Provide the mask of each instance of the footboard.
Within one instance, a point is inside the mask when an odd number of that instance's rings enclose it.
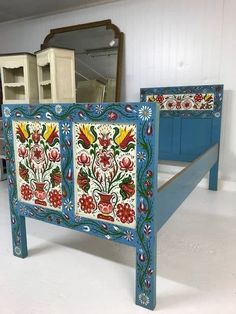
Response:
[[[117,103],[115,104],[86,104],[39,105],[35,106],[23,105],[8,105],[3,106],[4,120],[4,126],[8,167],[9,194],[14,255],[23,258],[27,256],[27,248],[25,224],[25,217],[33,218],[46,222],[84,232],[95,236],[136,247],[137,256],[136,289],[136,303],[150,309],[155,308],[156,296],[156,232],[157,220],[156,213],[157,181],[159,106],[155,103]]]

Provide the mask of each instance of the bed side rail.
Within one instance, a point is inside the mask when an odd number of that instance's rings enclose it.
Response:
[[[197,185],[206,173],[211,169],[218,159],[218,154],[219,146],[220,145],[216,144],[210,148],[197,158],[189,165],[158,189],[157,206],[157,231],[160,229],[185,199]]]

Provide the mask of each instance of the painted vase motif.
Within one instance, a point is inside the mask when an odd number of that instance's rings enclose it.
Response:
[[[114,193],[110,194],[103,193],[99,192],[97,192],[97,193],[99,197],[99,201],[97,204],[97,206],[100,212],[102,212],[97,215],[97,218],[103,219],[111,221],[114,221],[114,218],[109,214],[112,214],[114,208],[117,201],[116,200],[117,196]]]
[[[45,190],[46,182],[35,182],[35,190],[34,194],[36,199],[35,200],[35,204],[42,205],[46,206],[47,203],[44,201],[47,195],[47,192]]]

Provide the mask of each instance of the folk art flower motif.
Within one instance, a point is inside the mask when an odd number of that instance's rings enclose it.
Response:
[[[108,120],[113,121],[117,120],[118,116],[119,115],[115,112],[112,111],[108,113]]]
[[[121,182],[119,186],[120,188],[120,193],[122,197],[123,201],[124,200],[128,198],[131,198],[135,193],[135,185],[134,181],[130,175],[128,177],[124,178],[122,182]]]
[[[79,136],[78,143],[79,143],[86,149],[90,148],[91,144],[96,140],[93,133],[93,128],[91,127],[90,129],[88,126],[84,124],[79,129]]]
[[[21,194],[24,200],[28,200],[28,201],[32,199],[33,194],[32,190],[28,184],[23,184],[21,187]]]
[[[77,190],[77,194],[76,215],[80,215],[97,219],[107,220],[122,225],[134,226],[135,222],[135,209],[136,204],[135,197],[135,155],[136,129],[134,125],[128,125],[116,124],[112,125],[106,124],[99,124],[79,123],[75,126],[76,146],[75,151]]]
[[[37,143],[40,141],[40,137],[39,130],[35,130],[32,135],[32,139],[35,144],[39,144]]]
[[[49,200],[52,205],[52,206],[56,208],[61,206],[62,204],[62,194],[60,193],[56,190],[53,190],[49,192]]]
[[[199,93],[195,94],[189,93],[190,94],[186,93],[187,94],[157,95],[147,95],[145,99],[149,102],[156,102],[160,104],[160,109],[165,110],[208,110],[213,110],[214,108],[214,94],[212,93]],[[140,116],[144,121],[145,119]]]
[[[139,116],[142,120],[146,121],[144,120],[149,120],[151,118],[152,114],[152,109],[150,107],[146,106],[142,106],[140,110],[139,108]]]
[[[83,191],[88,192],[88,191],[90,187],[90,179],[89,179],[87,174],[86,171],[85,171],[81,168],[80,167],[80,171],[77,176],[77,183],[78,185]]]
[[[56,125],[54,124],[47,124],[45,127],[44,131],[43,129],[43,137],[50,146],[54,146],[56,142],[60,141],[59,140],[58,129]]]
[[[9,107],[5,107],[4,109],[4,113],[3,111],[5,117],[8,118],[11,116],[11,111]]]
[[[82,153],[77,157],[77,161],[78,165],[87,166],[91,165],[90,164],[90,158],[86,153]]]
[[[25,143],[28,139],[30,135],[29,129],[28,129],[26,124],[22,122],[17,125],[16,132],[17,138],[21,143]]]
[[[120,168],[121,170],[128,171],[132,171],[134,166],[134,162],[132,161],[131,160],[129,157],[123,157],[121,161],[119,162]]]
[[[62,192],[61,187],[62,177],[60,165],[61,157],[59,147],[59,127],[57,123],[35,122],[23,121],[21,122],[14,122],[14,127],[16,135],[16,143],[17,153],[16,160],[18,172],[18,182],[21,199],[26,202],[37,205],[46,206],[55,209],[60,209],[62,202]]]
[[[25,146],[21,145],[18,149],[18,153],[19,157],[22,157],[23,159],[27,157],[28,155],[28,150]]]
[[[85,194],[83,194],[81,198],[79,200],[80,206],[81,204],[81,209],[86,213],[90,213],[95,209],[95,205],[94,201],[92,197]]]
[[[101,150],[97,152],[96,160],[96,164],[102,171],[106,171],[112,167],[113,165],[114,159],[114,155],[112,151],[109,151],[102,149]]]
[[[147,306],[148,305],[150,301],[148,296],[144,293],[141,293],[139,296],[139,300],[141,304]]]
[[[55,106],[55,111],[58,115],[59,114],[62,112],[62,106],[58,104],[58,105]]]
[[[118,204],[117,208],[118,208],[117,212],[116,214],[118,218],[119,218],[122,223],[132,223],[134,221],[135,211],[131,208],[130,204],[126,203],[121,203],[123,204]]]
[[[60,153],[58,149],[56,148],[52,148],[54,149],[50,149],[48,152],[48,157],[50,161],[55,162],[59,162],[60,160]]]
[[[120,149],[125,150],[127,147],[128,149],[128,150],[134,147],[135,146],[131,143],[134,142],[135,142],[134,137],[134,133],[133,128],[129,128],[125,126],[125,127],[116,128],[115,131],[115,135],[116,135],[114,140],[117,145],[118,145]]]
[[[128,241],[133,241],[134,237],[133,233],[130,231],[126,231],[124,234],[124,238]]]
[[[110,146],[111,141],[109,133],[103,133],[103,135],[102,133],[100,137],[98,137],[98,139],[100,144],[104,149],[108,148],[109,144]]]
[[[63,123],[62,126],[62,132],[67,135],[70,133],[70,129],[71,129],[69,124],[67,123]]]

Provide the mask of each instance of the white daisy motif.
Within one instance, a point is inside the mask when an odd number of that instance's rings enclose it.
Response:
[[[60,105],[56,105],[55,107],[55,111],[58,115],[59,114],[62,112],[62,106]]]
[[[4,110],[4,114],[6,118],[9,118],[11,115],[11,111],[9,107],[5,107]]]
[[[73,207],[72,201],[68,200],[67,199],[64,203],[65,209],[69,211],[70,211],[74,208]]]
[[[146,106],[142,106],[140,110],[139,108],[139,116],[143,121],[147,120],[146,121],[150,119],[152,115],[152,109],[150,107]]]
[[[124,234],[124,238],[128,241],[132,241],[134,238],[134,236],[132,232],[128,231],[127,230]]]
[[[141,293],[139,296],[139,300],[141,304],[146,306],[147,305],[148,305],[150,301],[148,296],[144,293]]]
[[[138,152],[137,155],[137,159],[140,161],[144,161],[146,158],[146,156],[144,152]]]
[[[15,248],[15,252],[17,255],[21,255],[21,250],[17,245]]]
[[[100,114],[103,112],[103,106],[101,104],[97,104],[96,107],[96,111],[99,115]]]
[[[68,123],[64,123],[63,125],[62,123],[62,132],[67,135],[68,134],[70,133],[70,125]]]

